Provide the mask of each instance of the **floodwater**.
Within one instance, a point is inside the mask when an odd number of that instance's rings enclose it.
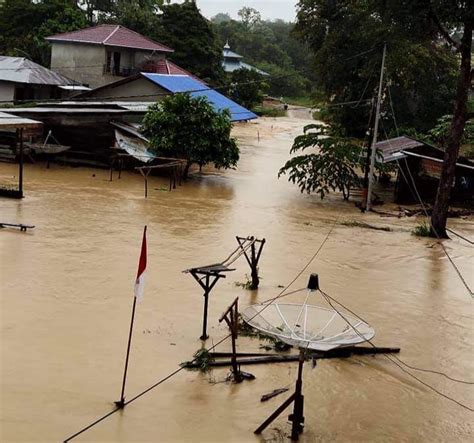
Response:
[[[34,224],[36,228],[25,233],[9,229],[0,229],[1,279],[1,441],[61,441],[113,409],[113,401],[119,399],[135,277],[143,226],[148,225],[148,272],[144,298],[137,311],[126,392],[129,399],[170,373],[201,347],[202,293],[196,282],[181,270],[223,260],[236,246],[235,235],[253,235],[267,240],[260,263],[261,287],[257,292],[245,291],[234,283],[244,282],[249,270],[244,258],[236,262],[236,270],[218,282],[210,297],[208,347],[229,333],[217,319],[237,295],[241,306],[273,297],[304,267],[334,225],[330,237],[317,257],[290,289],[305,287],[310,272],[319,272],[322,289],[364,317],[376,330],[375,344],[382,346],[400,346],[402,359],[410,365],[442,371],[458,379],[473,380],[473,302],[444,253],[431,239],[414,238],[409,232],[419,219],[382,218],[375,214],[364,215],[336,194],[321,202],[318,196],[301,195],[295,186],[276,176],[279,168],[288,157],[291,141],[307,122],[293,118],[264,119],[234,128],[241,145],[241,160],[236,171],[205,171],[169,193],[165,178],[150,177],[148,200],[143,198],[143,178],[128,172],[110,182],[109,171],[28,164],[25,173],[25,198],[21,201],[0,199],[0,221]],[[306,426],[300,442],[367,442],[473,441],[473,414],[422,386],[382,356],[320,361],[315,369],[305,365],[304,382]],[[289,429],[286,410],[259,438],[252,431],[281,404],[288,393],[261,404],[260,395],[282,387],[293,387],[297,363],[243,367],[257,377],[235,386],[224,382],[227,369],[215,369],[209,376],[184,370],[73,440],[95,442],[245,442],[284,441]],[[415,376],[468,406],[474,407],[474,386],[456,383],[438,375],[416,372]],[[458,238],[444,243],[470,286],[474,287],[474,248]],[[451,227],[467,237],[474,238],[473,218],[452,220]],[[391,233],[340,224],[351,219],[394,228]],[[259,341],[240,337],[237,344],[241,352],[259,351]],[[5,183],[16,174],[16,165],[0,164],[0,180]],[[230,351],[229,340],[217,347],[217,351]],[[301,294],[286,298],[296,302],[305,296]]]

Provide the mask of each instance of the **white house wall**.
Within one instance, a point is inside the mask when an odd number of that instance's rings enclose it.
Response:
[[[11,82],[0,81],[0,102],[5,102],[5,101],[12,102],[14,101],[15,84]]]

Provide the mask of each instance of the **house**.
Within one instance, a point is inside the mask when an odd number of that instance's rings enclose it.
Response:
[[[396,163],[398,167],[398,172],[395,187],[395,203],[408,203],[417,202],[418,198],[415,192],[418,192],[420,197],[423,201],[431,201],[436,197],[444,156],[444,152],[440,149],[427,143],[406,136],[402,136],[376,143],[376,149],[380,152],[383,163]],[[451,200],[465,203],[474,201],[474,162],[460,156],[456,164],[455,181],[451,194]]]
[[[146,73],[143,72],[135,75],[95,89],[80,95],[81,99],[87,98],[89,104],[95,100],[99,102],[112,102],[127,107],[130,105],[134,106],[141,102],[150,105],[166,96],[170,94],[185,92],[189,92],[193,97],[206,97],[216,110],[221,110],[226,109],[230,111],[232,121],[243,121],[257,118],[257,115],[212,89],[198,79],[190,75],[178,74],[168,74]]]
[[[69,97],[72,93],[83,92],[88,89],[83,87],[76,82],[64,76],[50,70],[25,58],[19,57],[14,57],[0,56],[0,102],[5,104],[19,102],[26,100],[36,100]]]
[[[225,72],[227,73],[231,73],[234,71],[242,68],[255,71],[260,74],[264,76],[269,76],[270,74],[257,68],[242,61],[243,58],[244,57],[230,50],[229,42],[227,42],[224,47],[223,52],[223,60],[222,64]]]
[[[45,38],[52,45],[51,62],[51,69],[70,77],[78,82],[85,84],[94,88],[117,81],[117,77],[127,77],[141,71],[147,64],[159,62],[166,59],[166,55],[173,52],[173,50],[138,33],[122,26],[104,24],[80,30],[55,35]]]

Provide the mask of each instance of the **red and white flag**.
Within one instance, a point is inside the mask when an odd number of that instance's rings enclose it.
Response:
[[[142,243],[141,252],[138,266],[138,270],[136,279],[135,283],[134,294],[138,302],[142,299],[143,295],[145,279],[145,274],[147,262],[147,251],[146,232],[147,228],[145,225],[144,229]]]

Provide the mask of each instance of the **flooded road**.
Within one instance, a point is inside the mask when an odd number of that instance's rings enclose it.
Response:
[[[277,180],[277,171],[286,161],[294,136],[302,132],[303,120],[285,118],[261,120],[234,128],[242,149],[237,171],[204,171],[169,194],[166,179],[150,177],[148,199],[143,199],[143,179],[137,174],[123,173],[120,180],[109,181],[109,171],[28,164],[25,171],[25,200],[0,199],[0,221],[33,224],[36,228],[26,233],[7,229],[0,230],[1,358],[1,441],[62,441],[112,409],[119,398],[136,270],[143,226],[148,224],[148,272],[143,302],[138,305],[126,392],[130,399],[173,371],[201,347],[202,291],[184,269],[223,260],[236,246],[235,235],[264,237],[267,241],[260,262],[261,288],[253,293],[236,286],[251,272],[243,258],[236,262],[237,270],[218,282],[210,297],[208,347],[229,333],[217,319],[237,295],[242,306],[273,297],[304,267],[337,221],[322,251],[290,289],[305,287],[310,272],[319,272],[322,289],[359,314],[376,329],[376,345],[402,347],[401,358],[410,365],[441,371],[459,379],[474,381],[472,300],[441,248],[430,239],[414,238],[409,231],[420,220],[381,218],[375,214],[364,215],[337,195],[321,201],[317,196],[303,195],[284,178]],[[473,441],[473,414],[422,386],[382,356],[320,361],[315,369],[305,365],[304,384],[306,426],[300,442]],[[288,412],[283,414],[258,438],[252,431],[282,403],[287,393],[261,404],[260,395],[277,388],[294,386],[297,364],[291,363],[248,367],[257,379],[236,385],[223,383],[227,370],[218,368],[209,375],[183,371],[72,441],[109,442],[241,442],[286,441]],[[438,375],[414,372],[416,376],[469,407],[474,407],[473,385],[458,384]],[[474,288],[474,248],[458,238],[445,243],[446,247],[470,286]],[[451,227],[467,237],[474,238],[473,219],[451,220]],[[351,219],[394,228],[391,233],[341,225]],[[241,352],[259,352],[260,341],[240,337],[237,344]],[[6,181],[16,174],[16,165],[0,164],[0,179]],[[230,352],[229,340],[216,349]],[[302,294],[287,301],[302,301]]]

